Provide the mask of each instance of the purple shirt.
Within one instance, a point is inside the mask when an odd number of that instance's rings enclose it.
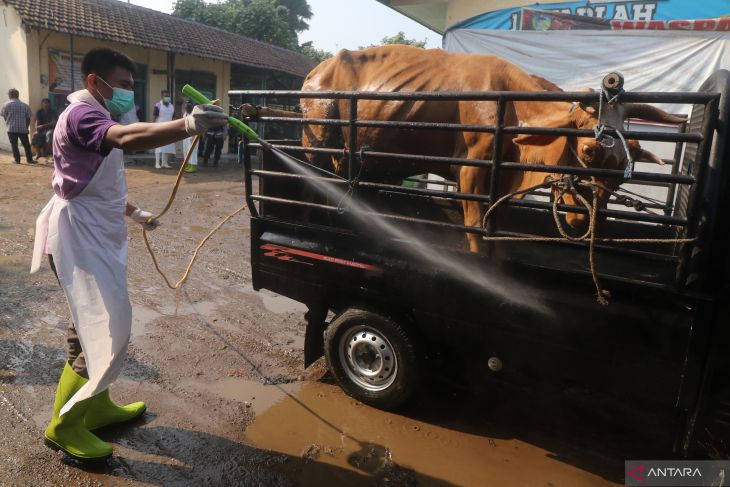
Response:
[[[103,147],[104,138],[109,128],[117,123],[109,118],[108,114],[93,106],[83,102],[70,105],[60,116],[53,136],[53,149],[55,164],[55,168],[52,180],[52,185],[55,193],[61,198],[69,200],[81,193],[91,180],[105,157],[109,154],[110,150]]]

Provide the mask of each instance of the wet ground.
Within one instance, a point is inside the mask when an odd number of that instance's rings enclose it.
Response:
[[[351,399],[332,383],[320,362],[303,370],[304,307],[283,297],[251,290],[247,214],[239,214],[208,242],[182,291],[170,291],[155,271],[138,230],[130,224],[129,287],[134,310],[133,336],[125,369],[111,393],[119,401],[145,400],[149,410],[137,424],[104,431],[101,436],[115,445],[115,456],[105,465],[89,469],[43,446],[42,431],[50,416],[54,390],[64,359],[65,331],[70,313],[50,268],[29,276],[35,218],[50,196],[51,165],[13,165],[7,153],[0,153],[0,458],[0,485],[94,485],[393,486],[604,486],[622,483],[624,451],[615,449],[615,432],[591,428],[564,408],[559,398],[550,408],[506,392],[479,397],[438,377],[399,413],[380,412]],[[163,268],[176,280],[196,244],[217,221],[244,203],[241,169],[230,163],[185,178],[174,206],[150,238]],[[129,201],[153,212],[163,208],[176,172],[135,165],[128,167]]]

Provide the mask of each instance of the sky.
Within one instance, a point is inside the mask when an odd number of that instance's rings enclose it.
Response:
[[[313,11],[313,16],[309,21],[309,30],[299,34],[300,42],[312,41],[315,48],[334,53],[341,48],[356,49],[360,46],[376,44],[384,37],[391,36],[403,31],[407,38],[414,38],[418,40],[427,40],[426,47],[441,47],[441,36],[435,32],[400,14],[374,0],[307,0]],[[167,13],[171,13],[174,0],[131,0],[131,3]]]

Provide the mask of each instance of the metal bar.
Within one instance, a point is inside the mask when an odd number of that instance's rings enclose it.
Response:
[[[498,194],[500,171],[500,166],[502,162],[502,157],[503,135],[505,111],[506,102],[504,98],[499,98],[497,105],[497,114],[496,129],[494,134],[493,147],[493,168],[490,175],[489,202],[494,202],[498,199]],[[493,235],[497,227],[497,222],[498,212],[495,211],[487,223],[487,235]]]
[[[478,195],[448,191],[423,188],[418,188],[399,186],[379,183],[363,182],[359,182],[358,187],[393,193],[407,194],[427,196],[445,199],[466,200],[475,201],[490,202],[489,197],[485,195]],[[273,171],[254,170],[249,173],[260,177],[266,177],[307,180],[322,180],[331,182],[337,184],[348,184],[348,181],[324,177],[293,174]]]
[[[644,214],[619,210],[599,209],[598,214],[603,216],[626,220],[653,223],[667,224],[677,226],[686,226],[687,220],[678,217],[661,215]],[[536,208],[547,210],[552,210],[552,203],[530,200],[511,199],[503,203],[512,206]],[[558,210],[562,212],[581,213],[587,214],[588,210],[583,206],[565,205],[558,205]]]
[[[566,101],[599,102],[599,92],[558,92],[542,91],[538,92],[498,91],[476,92],[472,91],[458,92],[383,92],[361,91],[321,91],[231,90],[228,95],[238,95],[264,97],[284,97],[332,99],[350,99],[354,97],[365,100],[414,100],[465,101],[496,101],[501,97],[508,101]],[[652,92],[626,92],[621,94],[621,102],[666,103],[697,104],[705,104],[720,97],[719,93],[696,93],[692,92],[676,93]]]
[[[631,139],[651,141],[680,142],[689,142],[696,143],[701,142],[703,137],[701,133],[689,132],[691,133],[677,133],[634,131],[626,131],[621,134],[627,139]],[[504,133],[509,134],[530,134],[545,135],[568,136],[595,137],[594,130],[579,129],[559,128],[526,127],[512,126],[504,127]],[[607,128],[604,133],[617,137],[616,130]]]
[[[439,130],[461,132],[495,133],[495,126],[475,124],[463,124],[432,122],[415,122],[372,120],[356,120],[354,124],[358,127],[392,128],[413,130],[417,129],[428,130]],[[516,126],[507,126],[503,128],[504,134],[526,134],[594,137],[593,130],[570,128],[551,128]],[[699,142],[703,139],[701,133],[672,133],[637,131],[621,132],[627,138],[639,140],[677,142]],[[353,124],[352,120],[311,118],[271,117],[259,117],[258,121],[266,122],[291,123],[305,125],[340,126],[349,126]],[[604,133],[617,137],[615,130],[607,128]]]
[[[349,101],[349,140],[348,163],[348,178],[351,182],[353,180],[355,156],[357,149],[357,122],[358,98],[353,96]],[[364,161],[360,161],[361,165]]]
[[[387,214],[369,211],[359,211],[357,215],[364,215],[381,218],[385,218],[412,223],[423,224],[458,230],[464,232],[485,235],[486,231],[480,227],[469,227],[462,225],[435,221],[399,215]],[[258,195],[253,195],[255,200],[267,201],[280,204],[295,206],[303,206],[321,209],[328,211],[339,212],[338,208],[334,206],[292,200],[281,198]]]
[[[680,165],[682,158],[682,154],[685,144],[683,143],[676,143],[671,173],[672,175],[676,175],[679,173]],[[674,201],[677,189],[676,184],[671,184],[668,188],[666,202],[667,208],[664,212],[669,215],[674,211]],[[680,125],[679,132],[684,133],[687,131],[688,123],[686,122]]]
[[[531,164],[525,164],[514,162],[502,162],[501,168],[515,169],[530,172],[540,172],[594,176],[617,177],[623,179],[624,170],[614,170],[598,168],[587,168],[571,166],[555,166]],[[647,181],[676,183],[685,184],[694,184],[695,178],[691,176],[641,172],[634,172],[631,179],[625,182]]]
[[[667,205],[663,204],[653,203],[641,201],[642,205],[646,208],[655,209],[660,209],[665,210],[665,215],[672,214],[666,212]],[[631,208],[631,206],[627,206],[622,202],[615,199],[609,199],[607,204],[612,204],[622,206],[626,206],[627,208]]]
[[[322,154],[339,155],[344,157],[347,153],[346,149],[317,148],[313,147],[307,147],[272,144],[272,147],[279,149],[283,151],[294,152],[310,153],[317,154]],[[256,148],[262,148],[261,144],[255,142],[251,142],[249,146]]]
[[[425,122],[408,122],[390,121],[366,120],[364,121],[357,121],[356,124],[359,127],[372,127],[412,129],[446,130],[464,132],[478,132],[493,133],[496,127],[486,125],[464,124]]]
[[[260,117],[251,120],[254,121],[285,123],[287,123],[333,126],[348,126],[350,121],[339,119],[304,118],[300,117],[295,118],[291,117]]]
[[[420,183],[435,184],[447,186],[451,187],[455,187],[459,184],[457,182],[445,180],[443,181],[437,180],[431,180],[427,178],[409,177],[404,179],[404,181],[415,182]]]
[[[410,122],[396,121],[374,120],[357,120],[355,126],[362,127],[378,127],[412,129],[432,129],[477,132],[494,132],[494,127],[486,125],[474,125],[433,122]],[[350,125],[350,121],[341,119],[331,119],[292,117],[258,117],[255,121],[314,125],[333,126],[346,126]]]
[[[703,115],[702,129],[702,133],[706,135],[702,143],[698,147],[696,163],[700,163],[695,177],[697,182],[690,195],[690,199],[687,209],[687,219],[688,223],[685,229],[685,238],[696,238],[701,213],[700,208],[700,203],[706,183],[705,179],[709,164],[709,159],[714,129],[714,125],[718,118],[718,110],[719,98],[706,105]],[[691,252],[694,246],[686,243],[682,248],[683,258],[680,263],[680,267],[677,274],[678,278],[678,284],[681,289],[685,286]]]
[[[481,227],[470,227],[462,225],[399,215],[389,214],[370,211],[362,211],[357,214],[383,218],[392,219],[411,223],[422,224],[458,230],[464,232],[487,236],[488,234],[487,230]],[[321,209],[328,211],[338,211],[337,207],[333,206],[275,197],[264,196],[260,195],[254,195],[252,199],[294,206],[302,206]],[[624,216],[632,216],[631,214],[609,210],[602,210],[604,214],[617,213]],[[631,218],[622,218],[627,220],[644,221],[643,219]],[[568,207],[568,211],[575,211],[571,208],[579,208],[577,207]],[[528,205],[519,205],[523,207]],[[585,210],[584,207],[579,209]],[[663,215],[658,216],[663,218]]]
[[[260,177],[274,177],[305,180],[313,180],[330,182],[334,184],[346,185],[350,183],[347,180],[324,176],[314,176],[301,174],[297,174],[264,170],[253,170],[248,172],[252,175]]]
[[[363,151],[363,156],[386,159],[399,159],[413,161],[442,163],[452,165],[458,165],[480,167],[492,167],[492,160],[462,158],[435,156],[418,155],[370,151]]]
[[[252,199],[256,201],[268,202],[288,205],[295,206],[300,206],[312,208],[323,209],[329,211],[337,211],[337,208],[332,206],[315,203],[296,200],[291,200],[283,198],[274,197],[261,195],[252,195]]]
[[[622,247],[596,243],[595,248],[606,252],[632,255],[652,260],[672,263],[676,264],[680,259],[675,255],[644,251]],[[535,235],[506,231],[499,231],[495,233],[496,236],[519,237],[534,237]],[[585,247],[589,242],[571,241],[565,241],[563,242],[540,242],[547,244],[554,244]],[[668,246],[671,244],[665,244]]]
[[[243,139],[243,161],[245,170],[244,171],[244,181],[247,205],[252,216],[253,217],[258,217],[258,209],[257,209],[253,199],[253,194],[251,174],[252,169],[251,160],[251,148],[245,136]]]
[[[490,202],[489,196],[432,189],[407,187],[378,183],[364,182],[360,182],[358,186],[362,188],[367,188],[385,192],[418,195],[450,200]],[[249,174],[261,177],[268,177],[305,180],[317,180],[329,182],[342,185],[348,184],[349,181],[321,176],[313,176],[262,170],[252,170]],[[649,208],[664,209],[664,204],[644,203],[645,207]],[[536,192],[532,195],[549,197],[551,193],[543,192]],[[608,200],[608,204],[624,205],[616,200]],[[442,183],[431,181],[418,179],[421,181],[437,184]],[[629,211],[628,214],[634,214]]]
[[[469,201],[479,201],[487,203],[491,201],[489,196],[467,193],[456,192],[423,188],[417,188],[391,185],[378,183],[361,182],[357,184],[360,187],[369,188],[392,193],[411,194],[421,195],[447,199],[451,199]]]

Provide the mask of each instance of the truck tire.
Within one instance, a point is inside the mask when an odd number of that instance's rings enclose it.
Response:
[[[418,386],[420,375],[420,358],[414,338],[409,335],[402,326],[389,318],[368,310],[349,308],[334,318],[324,333],[324,351],[328,369],[342,389],[357,400],[380,409],[392,410],[406,402]]]

